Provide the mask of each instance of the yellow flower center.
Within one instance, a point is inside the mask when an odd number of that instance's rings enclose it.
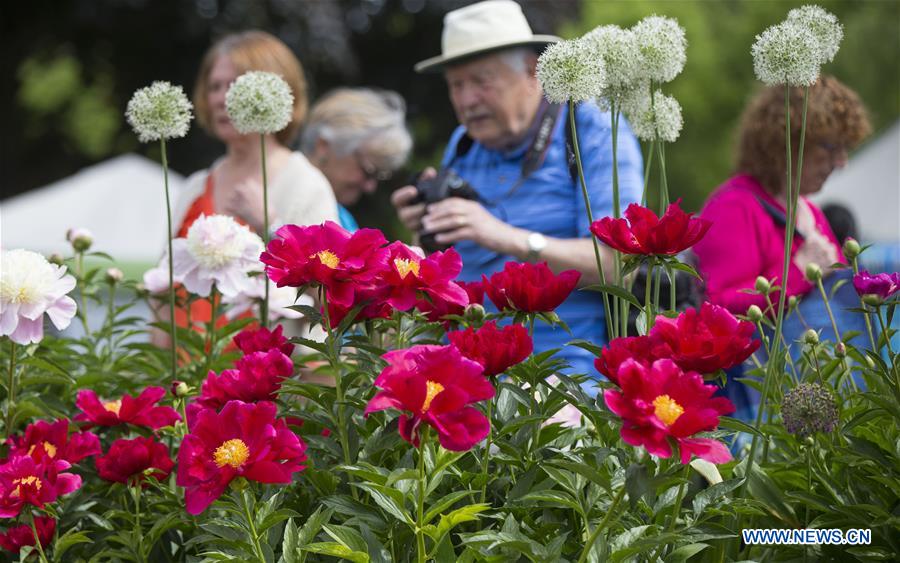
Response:
[[[419,276],[419,272],[420,266],[418,261],[408,259],[396,258],[394,260],[394,264],[402,280],[411,272],[417,277]]]
[[[655,415],[664,423],[669,427],[684,413],[684,409],[674,400],[668,395],[663,394],[657,397],[653,402],[655,409]]]
[[[336,269],[340,261],[336,254],[328,250],[324,250],[310,256],[310,258],[317,257],[321,263],[331,269]]]
[[[41,480],[35,475],[14,479],[12,484],[17,485],[10,496],[16,498],[21,496],[21,489],[23,485],[33,485],[38,492],[42,487]]]
[[[116,400],[114,401],[110,401],[103,403],[104,408],[108,411],[118,415],[120,411],[122,400]]]
[[[421,409],[422,414],[425,414],[429,409],[434,398],[444,390],[444,386],[439,383],[428,380],[426,384],[426,396]]]
[[[247,460],[249,456],[249,448],[242,440],[235,438],[226,441],[214,451],[214,460],[217,466],[221,468],[227,465],[235,469],[240,468]]]
[[[49,457],[54,458],[57,452],[57,448],[52,444],[46,441],[41,444],[42,445],[46,453]],[[37,446],[37,444],[30,446],[28,454],[30,457]]]

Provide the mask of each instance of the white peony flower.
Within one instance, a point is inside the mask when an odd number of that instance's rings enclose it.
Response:
[[[788,14],[786,21],[807,27],[817,39],[819,44],[820,64],[831,62],[839,49],[843,36],[843,28],[837,17],[818,6],[808,5],[801,8],[791,10]]]
[[[148,292],[153,295],[157,295],[168,294],[169,288],[169,279],[168,256],[166,252],[157,266],[146,271],[143,276],[143,283]],[[175,275],[173,280],[175,284],[180,284],[182,281],[179,275]]]
[[[281,318],[294,319],[302,318],[303,314],[288,307],[296,305],[303,305],[314,306],[314,300],[310,295],[302,294],[297,298],[297,288],[288,286],[280,287],[270,284],[268,311],[269,321],[276,321]],[[233,320],[248,311],[252,311],[254,316],[259,317],[259,304],[265,297],[265,275],[252,277],[250,286],[248,290],[230,297],[223,297],[222,302],[230,306],[226,314],[226,318]]]
[[[542,85],[544,93],[548,100],[555,103],[564,103],[570,101],[579,102],[595,98],[601,95],[604,84],[604,72],[601,59],[597,53],[590,49],[588,43],[580,39],[574,39],[551,44],[541,55],[537,64],[536,75]]]
[[[182,88],[163,81],[157,81],[150,86],[137,90],[127,105],[126,116],[128,122],[134,130],[141,142],[145,142],[184,137],[188,132],[191,119],[193,106],[186,96]]]
[[[23,345],[40,342],[43,337],[43,316],[45,312],[57,329],[62,330],[69,325],[76,312],[76,302],[66,295],[77,285],[74,277],[65,273],[66,267],[51,264],[41,254],[21,249],[0,252],[0,336],[8,336],[12,341]]]
[[[599,97],[611,101],[618,101],[632,89],[639,85],[642,80],[640,73],[640,55],[635,35],[631,30],[626,30],[614,25],[604,25],[596,28],[581,39],[588,45],[587,49],[600,58],[605,74],[604,87]]]
[[[294,98],[289,85],[281,76],[270,72],[252,71],[244,74],[236,79],[229,88],[226,94],[226,110],[235,128],[242,134],[254,133],[269,134],[281,131],[291,122]]]
[[[784,22],[766,29],[762,34],[757,36],[751,50],[754,61],[754,69],[757,76],[762,82],[771,85],[787,84],[793,86],[808,86],[814,84],[818,78],[821,59],[819,41],[808,27],[791,22]]]
[[[623,102],[623,109],[636,136],[645,141],[651,141],[657,138],[663,141],[671,143],[677,140],[683,125],[681,106],[675,98],[664,94],[658,90],[654,91],[652,103],[648,89],[641,89],[636,91]]]
[[[189,292],[205,297],[210,294],[212,283],[225,296],[233,296],[250,288],[251,283],[248,272],[261,269],[259,257],[263,249],[263,241],[247,227],[239,224],[231,216],[219,215],[206,216],[202,214],[190,227],[186,238],[178,238],[173,241],[173,265],[174,273]]]
[[[641,20],[632,28],[640,55],[640,61],[641,73],[644,79],[659,83],[672,81],[683,70],[686,60],[686,49],[687,43],[684,29],[679,25],[677,19],[652,15]]]

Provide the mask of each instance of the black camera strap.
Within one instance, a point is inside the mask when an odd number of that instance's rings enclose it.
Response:
[[[543,164],[550,146],[554,129],[563,108],[562,104],[550,103],[542,100],[539,120],[530,144],[523,158],[520,175],[512,187],[505,194],[486,204],[493,205],[509,197],[517,191],[529,176],[539,169]],[[454,156],[448,166],[452,166],[453,162],[467,153],[474,144],[474,140],[465,133],[457,143]]]

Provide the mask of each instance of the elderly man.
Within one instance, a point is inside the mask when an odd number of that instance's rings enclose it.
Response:
[[[461,125],[452,135],[441,166],[454,171],[477,191],[478,200],[453,197],[427,205],[417,202],[417,188],[405,185],[391,196],[401,221],[414,232],[433,233],[437,243],[454,246],[463,258],[462,280],[474,280],[502,269],[507,261],[546,261],[555,272],[572,268],[582,272],[581,285],[599,282],[588,219],[578,178],[571,168],[566,145],[569,140],[567,107],[547,103],[535,74],[537,51],[559,38],[533,34],[518,4],[510,0],[488,0],[447,13],[443,24],[442,55],[417,63],[416,72],[443,71],[453,108]],[[592,211],[596,218],[612,215],[612,157],[610,116],[592,104],[581,104],[576,111],[576,121]],[[556,311],[573,333],[541,324],[534,327],[536,351],[559,348],[572,338],[583,338],[602,345],[606,340],[604,312],[600,293],[578,290]],[[618,134],[618,168],[621,206],[640,200],[642,188],[640,147],[623,119]],[[590,352],[569,345],[560,354],[577,373],[595,373]],[[600,248],[605,271],[612,272],[611,250]]]

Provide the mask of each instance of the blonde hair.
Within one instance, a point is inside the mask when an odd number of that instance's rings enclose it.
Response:
[[[272,72],[280,75],[289,85],[294,96],[294,105],[292,119],[289,125],[274,136],[281,144],[288,146],[294,139],[307,113],[307,87],[301,63],[289,48],[283,42],[272,35],[263,31],[251,30],[225,36],[212,45],[203,58],[196,80],[193,96],[193,101],[198,122],[207,132],[212,132],[210,109],[207,102],[208,95],[208,79],[212,68],[219,56],[226,56],[235,67],[239,75],[252,70]]]
[[[400,95],[392,91],[363,88],[339,88],[323,96],[312,108],[302,134],[300,146],[303,152],[310,156],[315,150],[316,142],[320,139],[327,141],[335,153],[341,156],[350,154],[364,146],[366,153],[376,168],[387,171],[394,171],[404,164],[412,147],[412,140],[405,124],[405,103]]]

